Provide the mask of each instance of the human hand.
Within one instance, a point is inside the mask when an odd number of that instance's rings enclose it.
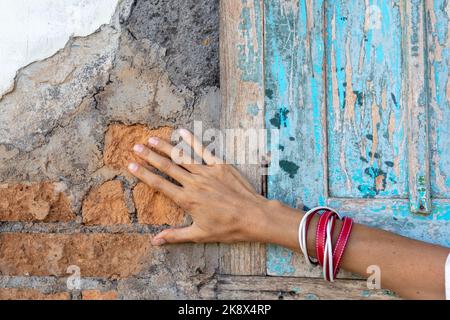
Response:
[[[168,196],[181,207],[190,213],[194,222],[189,227],[167,229],[161,232],[152,239],[152,245],[161,245],[167,243],[196,242],[222,242],[229,243],[243,241],[257,241],[261,240],[271,206],[278,205],[276,201],[270,201],[258,194],[246,179],[233,166],[224,164],[207,150],[201,144],[189,131],[181,129],[179,133],[182,138],[207,165],[197,164],[189,157],[183,154],[182,150],[163,140],[153,137],[149,139],[148,146],[140,145],[135,145],[133,149],[136,154],[152,166],[179,182],[179,186],[165,179],[159,175],[136,163],[130,163],[128,167],[130,172],[151,187],[156,189]]]

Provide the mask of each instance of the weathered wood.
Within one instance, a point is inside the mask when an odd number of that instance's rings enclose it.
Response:
[[[324,129],[323,117],[325,109],[324,71],[323,14],[323,1],[275,1],[265,0],[265,86],[266,124],[267,128],[279,130],[279,141],[272,140],[270,148],[273,153],[279,150],[279,163],[270,165],[268,180],[269,197],[278,199],[294,207],[300,199],[306,205],[318,204],[325,199],[327,190],[323,182],[325,178],[324,168],[326,148],[324,148],[326,136]]]
[[[202,289],[201,293],[204,298],[226,299],[276,300],[282,299],[289,300],[300,300],[304,299],[309,300],[354,299],[387,300],[398,299],[392,292],[385,290],[368,290],[366,281],[356,280],[342,280],[331,283],[318,279],[286,277],[237,276],[225,276],[219,275],[216,279]]]
[[[426,1],[427,35],[428,48],[427,52],[428,70],[428,83],[429,87],[428,91],[429,111],[429,125],[431,161],[431,188],[433,198],[450,198],[450,99],[450,31],[449,15],[450,11],[450,2],[443,0]]]
[[[327,93],[327,117],[328,141],[328,187],[330,196],[336,197],[359,198],[363,197],[406,198],[408,188],[407,181],[406,136],[404,122],[407,110],[402,103],[402,30],[401,17],[402,11],[397,1],[380,1],[376,2],[335,0],[327,2],[326,13]]]
[[[234,1],[220,0],[220,56],[222,107],[222,130],[229,129],[263,129],[264,106],[263,85],[263,65],[262,61],[263,53],[263,31],[262,27],[263,15],[262,0],[238,0]],[[225,274],[248,275],[265,275],[265,246],[258,243],[243,243],[232,245],[220,244],[220,273]],[[246,163],[236,166],[246,176],[258,192],[261,192],[262,177],[259,165]]]
[[[403,39],[404,43],[405,60],[406,67],[404,87],[404,100],[408,113],[408,162],[409,170],[408,174],[410,206],[410,210],[415,213],[427,214],[431,213],[430,175],[429,158],[428,133],[428,95],[426,83],[427,75],[425,71],[426,69],[425,47],[426,45],[424,9],[424,0],[411,0],[405,2],[405,31]]]
[[[433,199],[432,204],[432,214],[427,216],[423,216],[411,214],[410,207],[410,203],[408,199],[361,199],[329,198],[326,203],[333,208],[338,208],[344,214],[353,218],[356,222],[396,233],[411,238],[450,247],[450,199]]]
[[[410,237],[443,245],[450,246],[450,212],[447,199],[450,195],[450,129],[448,65],[450,58],[448,20],[445,2],[425,1],[429,18],[428,46],[432,57],[428,58],[433,67],[427,68],[424,23],[424,1],[361,1],[353,2],[342,0],[316,1],[273,1],[265,0],[265,46],[266,122],[268,127],[280,128],[280,141],[272,142],[271,148],[280,147],[281,170],[273,169],[268,179],[268,195],[294,206],[299,202],[307,206],[329,205],[352,217],[358,222],[392,231]],[[302,258],[288,250],[274,246],[268,246],[267,260],[268,274],[291,276],[320,276],[320,271],[305,266]],[[428,129],[431,135],[433,167],[431,171],[433,198],[430,202]],[[429,81],[432,127],[427,127],[427,95],[426,86]],[[353,275],[342,273],[341,277],[352,279]],[[418,215],[411,212],[432,213],[427,215]]]
[[[324,2],[315,0],[303,1],[275,1],[265,0],[265,84],[266,124],[268,128],[279,129],[279,141],[272,140],[270,147],[274,154],[279,149],[279,158],[278,165],[274,164],[269,168],[268,185],[268,196],[282,201],[292,206],[300,202],[308,206],[323,204],[327,196],[326,175],[326,129],[324,116],[326,107],[325,86],[324,22]],[[281,275],[311,275],[310,271],[294,263],[301,260],[289,250],[275,246],[268,246],[267,259],[267,268],[268,274]]]

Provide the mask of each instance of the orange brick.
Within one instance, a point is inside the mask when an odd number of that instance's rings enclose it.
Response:
[[[43,183],[0,184],[0,221],[20,221],[29,222],[33,221],[54,222],[65,222],[75,219],[75,214],[71,211],[69,198],[62,192],[63,185],[58,183],[42,182]]]
[[[0,300],[69,300],[72,298],[68,292],[52,293],[47,294],[42,292],[35,289],[17,288],[0,288]]]
[[[118,295],[116,291],[112,290],[103,292],[99,290],[86,290],[82,291],[82,300],[116,300],[118,299]]]
[[[137,212],[138,222],[142,224],[147,224],[162,225],[166,224],[171,225],[181,225],[184,221],[184,211],[169,198],[163,194],[141,182],[139,182],[133,190],[133,197]]]
[[[152,263],[151,252],[154,248],[150,245],[151,235],[131,233],[133,234],[80,233],[70,234],[49,234],[37,233],[33,234],[17,233],[0,233],[0,274],[14,276],[67,276],[71,274],[67,272],[69,266],[74,265],[80,268],[81,277],[103,277],[115,279],[128,277],[139,274],[143,267]]]
[[[83,223],[89,225],[103,225],[126,224],[131,223],[125,203],[122,182],[115,180],[113,181],[108,181],[97,187],[92,189],[84,201],[82,207]]]
[[[129,125],[113,124],[108,127],[105,137],[104,164],[112,168],[123,172],[127,172],[127,166],[129,162],[133,161],[141,164],[145,163],[137,157],[132,150],[133,146],[136,144],[142,144],[146,145],[148,141],[148,138],[153,136],[170,141],[171,136],[173,129],[169,127],[162,127],[153,130],[143,125]]]

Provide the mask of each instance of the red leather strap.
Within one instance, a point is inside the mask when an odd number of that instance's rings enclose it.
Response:
[[[339,270],[340,263],[348,241],[352,228],[353,224],[353,220],[352,219],[348,217],[344,217],[343,220],[341,230],[338,237],[333,253],[333,274],[335,279],[337,273]]]
[[[334,213],[330,211],[325,211],[320,217],[318,223],[316,231],[316,256],[318,261],[321,266],[323,266],[323,258],[325,246],[326,236],[326,232],[328,221],[330,218]]]

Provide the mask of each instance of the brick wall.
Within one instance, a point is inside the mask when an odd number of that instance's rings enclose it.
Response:
[[[189,224],[189,216],[165,196],[143,184],[127,173],[126,164],[135,158],[130,148],[136,143],[145,143],[150,135],[169,138],[173,129],[181,126],[190,128],[194,120],[201,120],[205,128],[218,125],[219,108],[218,73],[218,1],[140,1],[125,0],[121,2],[110,24],[103,26],[94,34],[70,40],[65,47],[52,57],[34,63],[19,71],[14,89],[0,100],[0,299],[132,299],[197,298],[217,270],[217,246],[183,245],[153,248],[149,241],[152,235],[167,227]]]

